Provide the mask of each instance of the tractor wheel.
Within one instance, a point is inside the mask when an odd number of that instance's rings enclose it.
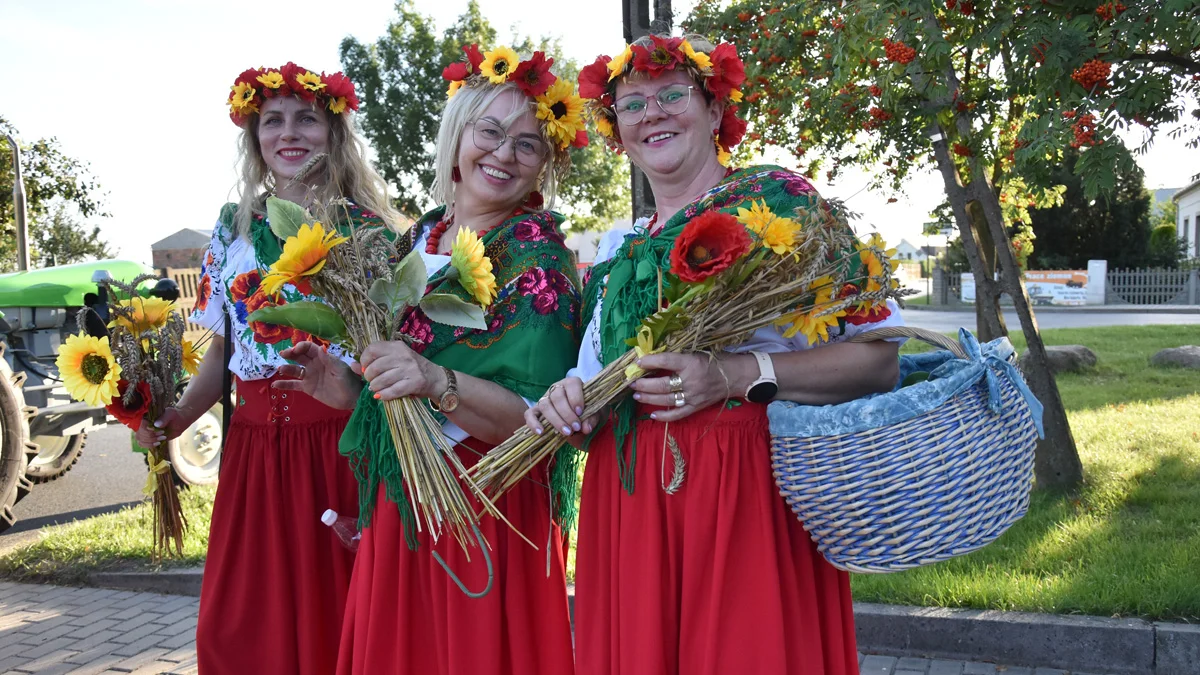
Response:
[[[29,421],[35,411],[25,404],[22,388],[26,377],[24,373],[14,373],[3,358],[6,343],[0,342],[0,533],[6,530],[17,521],[12,508],[20,497],[27,493],[31,486],[25,476],[27,453],[33,450],[29,437]]]
[[[168,444],[168,455],[176,479],[187,485],[203,485],[215,483],[218,477],[221,457],[222,433],[222,405],[218,403],[207,411],[178,437]]]
[[[26,474],[34,484],[45,483],[56,479],[68,472],[79,459],[86,441],[86,432],[69,436],[36,436],[31,440],[36,449],[29,453]]]

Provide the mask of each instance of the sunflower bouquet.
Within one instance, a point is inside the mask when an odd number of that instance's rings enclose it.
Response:
[[[143,274],[127,284],[112,280],[101,282],[112,301],[102,308],[89,310],[109,319],[103,336],[84,334],[69,336],[57,359],[57,364],[67,390],[74,399],[96,406],[102,405],[121,422],[136,431],[144,420],[157,420],[175,400],[176,385],[185,371],[195,376],[199,363],[196,346],[183,337],[187,325],[173,302],[155,297],[142,297],[137,290],[142,283],[157,277]],[[183,534],[188,524],[182,512],[177,486],[169,474],[171,467],[165,442],[146,449],[148,473],[143,493],[152,500],[154,542],[152,555],[156,560],[167,554],[182,555]]]
[[[595,415],[628,396],[631,383],[647,374],[636,364],[641,357],[657,352],[714,353],[744,342],[757,330],[774,326],[787,338],[803,333],[812,345],[831,339],[829,329],[847,321],[860,323],[886,317],[886,300],[907,294],[893,277],[892,250],[888,250],[877,234],[864,243],[856,239],[848,227],[801,226],[796,220],[773,213],[764,202],[753,202],[750,209],[737,208],[737,215],[712,210],[689,221],[671,248],[669,273],[659,273],[656,306],[662,308],[641,323],[635,336],[626,341],[630,349],[584,384],[585,417]],[[479,487],[495,498],[513,487],[531,469],[562,446],[565,438],[548,424],[544,435],[536,435],[525,426],[486,455],[471,471]],[[824,218],[835,218],[831,213],[822,211]]]
[[[498,294],[492,266],[476,233],[461,229],[452,250],[450,276],[461,284],[475,303],[444,293],[425,294],[428,276],[420,251],[413,250],[400,259],[394,233],[381,225],[353,224],[344,199],[314,206],[316,216],[296,204],[272,197],[267,200],[268,222],[273,233],[284,241],[281,254],[262,281],[265,292],[275,294],[286,282],[325,300],[295,302],[258,309],[249,315],[248,321],[291,326],[343,347],[349,354],[360,355],[371,344],[382,340],[405,339],[400,327],[411,310],[419,307],[430,320],[456,326],[486,330],[484,311]],[[460,476],[481,501],[486,512],[500,517],[492,503],[466,478],[466,470],[428,407],[417,399],[406,397],[382,402],[394,447],[409,489],[407,494],[420,531],[423,522],[435,539],[447,528],[465,549],[479,538],[475,511],[459,481]]]

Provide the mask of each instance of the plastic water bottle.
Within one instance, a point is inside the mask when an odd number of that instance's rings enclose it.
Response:
[[[357,523],[355,519],[348,517],[340,517],[336,511],[328,508],[321,517],[321,522],[330,527],[343,545],[354,553],[358,550],[361,534],[357,529]]]

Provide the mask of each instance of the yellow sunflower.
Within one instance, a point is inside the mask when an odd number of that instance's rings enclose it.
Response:
[[[633,55],[631,48],[627,46],[625,50],[615,58],[608,63],[609,77],[610,82],[622,74],[625,68],[631,60]]]
[[[548,88],[544,95],[537,97],[537,118],[545,121],[547,134],[556,142],[560,149],[569,146],[575,139],[578,131],[584,128],[582,113],[583,109],[583,100],[574,93],[574,85],[569,81],[561,78]]]
[[[326,84],[322,80],[320,75],[307,71],[296,77],[297,82],[307,90],[313,92],[317,92],[326,88]]]
[[[116,362],[111,351],[108,337],[97,338],[83,334],[69,336],[59,351],[56,363],[66,388],[73,399],[85,402],[92,406],[109,405],[117,394],[122,369]]]
[[[509,47],[498,47],[484,54],[484,60],[480,65],[480,72],[494,84],[503,84],[517,67],[519,63],[518,55]]]
[[[257,90],[247,82],[239,82],[232,87],[233,97],[229,100],[231,112],[241,115],[247,116],[253,113],[257,113],[259,109],[255,103],[255,98],[257,94]]]
[[[448,98],[452,98],[457,92],[464,84],[464,81],[460,80],[455,81],[451,81],[448,88],[447,95]]]
[[[796,236],[799,231],[800,227],[794,220],[786,218],[776,218],[760,233],[763,246],[770,249],[778,255],[783,256],[792,251],[796,244]]]
[[[712,68],[711,60],[707,54],[695,51],[686,39],[682,41],[681,46],[685,54],[699,70],[708,70]]]
[[[716,145],[718,162],[725,167],[729,167],[732,160],[732,154],[719,144]]]
[[[338,236],[336,230],[331,230],[327,233],[320,222],[315,222],[310,226],[305,224],[300,227],[296,235],[289,237],[285,243],[280,258],[272,265],[269,273],[262,281],[262,289],[269,295],[275,295],[285,283],[296,284],[317,273],[324,267],[327,254],[335,246],[348,241],[347,237]]]
[[[742,102],[744,97],[743,92],[738,89],[735,89],[730,92],[729,97],[730,101],[737,103]]]
[[[749,231],[761,237],[764,231],[778,218],[766,204],[765,200],[751,201],[751,209],[737,208],[737,220],[743,224]]]
[[[834,292],[833,279],[827,275],[814,280],[809,286],[809,290],[815,291],[815,297],[810,308],[787,315],[776,321],[777,326],[788,326],[783,332],[784,338],[790,338],[799,333],[804,334],[809,345],[816,345],[829,339],[828,329],[839,324],[838,319],[846,315],[846,309],[841,309],[818,316],[825,308],[825,305],[832,301]]]
[[[181,343],[182,349],[182,365],[185,371],[194,377],[199,373],[200,356],[192,342],[184,338]]]
[[[115,313],[109,327],[120,326],[136,336],[149,331],[157,330],[165,325],[170,315],[175,309],[174,302],[151,296],[145,298],[137,297],[117,302],[117,306],[124,309],[122,313]]]
[[[896,254],[896,249],[888,249],[886,244],[878,232],[872,234],[866,244],[859,244],[859,254],[868,276],[865,286],[865,292],[869,293],[881,290],[884,286],[879,282],[885,276],[884,265],[878,254],[880,250],[889,261],[890,267],[893,271],[897,265],[893,259]],[[891,288],[899,287],[899,281],[891,278],[890,283]]]
[[[342,114],[346,109],[348,102],[346,97],[338,97],[336,98],[331,98],[328,104],[329,110],[335,114]]]
[[[593,117],[593,121],[599,133],[606,138],[614,138],[614,131],[613,126],[607,117],[601,114],[595,114]]]
[[[496,296],[497,292],[495,277],[492,273],[492,264],[489,258],[484,255],[484,246],[475,231],[465,227],[460,229],[451,253],[451,265],[458,273],[459,282],[483,308],[487,307]]]
[[[278,89],[285,84],[282,74],[278,71],[268,71],[268,72],[257,77],[256,80],[266,87],[273,90]]]

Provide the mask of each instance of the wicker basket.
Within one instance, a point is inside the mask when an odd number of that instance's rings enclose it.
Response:
[[[871,573],[900,571],[966,554],[992,542],[1026,512],[1033,478],[1034,449],[1040,432],[1040,407],[1011,363],[1013,351],[1006,338],[981,346],[963,329],[959,343],[933,332],[909,327],[869,332],[854,341],[870,341],[896,336],[917,338],[946,349],[936,353],[902,357],[901,371],[934,367],[934,378],[865,400],[817,408],[777,402],[770,409],[774,474],[783,496],[830,563],[842,570]],[[812,435],[812,416],[846,421],[852,432],[829,435]],[[873,425],[872,420],[887,418],[887,424]]]

